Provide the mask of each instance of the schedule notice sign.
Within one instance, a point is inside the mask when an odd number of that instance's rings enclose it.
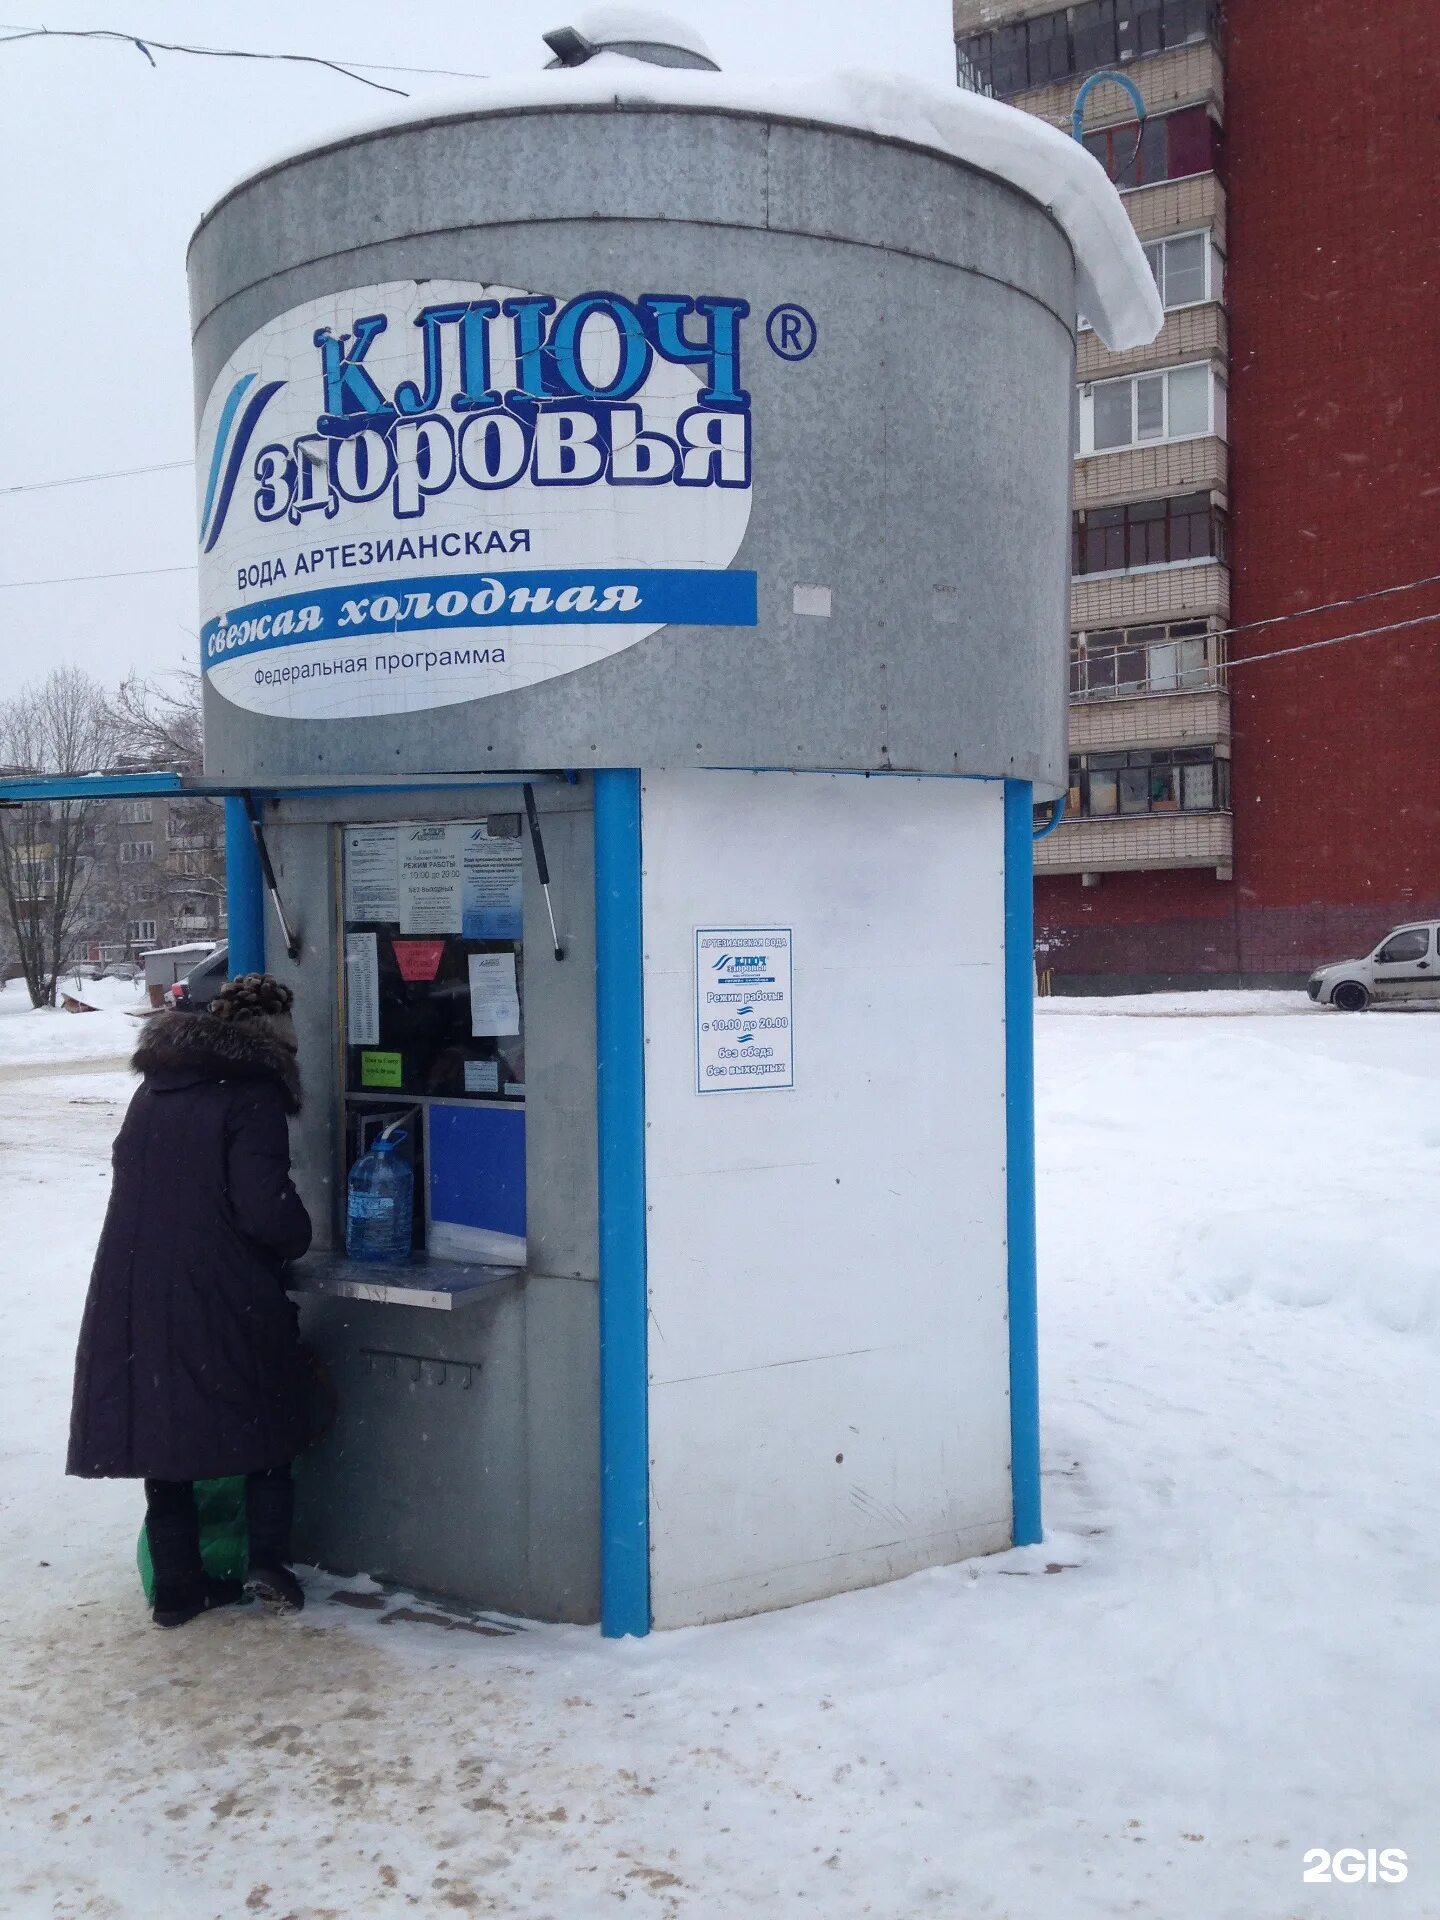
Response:
[[[701,1093],[794,1087],[792,996],[792,930],[773,928],[702,928],[695,930],[696,1090]]]

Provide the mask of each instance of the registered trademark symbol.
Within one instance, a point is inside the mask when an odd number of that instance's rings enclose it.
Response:
[[[797,304],[783,303],[773,309],[766,322],[767,339],[772,349],[779,357],[791,361],[802,361],[813,352],[817,339],[817,325],[807,310]]]

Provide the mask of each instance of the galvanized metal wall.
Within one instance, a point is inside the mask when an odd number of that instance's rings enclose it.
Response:
[[[721,113],[576,108],[445,119],[364,136],[282,166],[235,191],[195,238],[190,263],[199,403],[231,353],[266,321],[307,298],[402,279],[463,278],[566,295],[587,288],[726,292],[749,300],[741,378],[753,395],[754,509],[736,564],[759,575],[758,627],[668,627],[580,673],[433,712],[336,721],[268,718],[207,698],[207,771],[229,776],[604,765],[893,769],[1019,777],[1050,793],[1062,786],[1075,262],[1050,215],[1009,186],[934,153],[844,130]],[[819,341],[807,359],[787,362],[765,345],[764,316],[789,301],[814,315]],[[830,617],[796,612],[796,586],[830,588]]]

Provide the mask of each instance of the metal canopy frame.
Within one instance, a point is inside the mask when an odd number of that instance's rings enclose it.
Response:
[[[354,776],[306,775],[237,780],[165,770],[71,775],[30,775],[0,776],[0,806],[31,804],[48,800],[101,800],[170,794],[221,799],[249,794],[256,799],[377,794],[562,782],[573,785],[578,776],[572,771],[435,774],[419,776],[372,774]]]
[[[227,936],[231,975],[265,971],[264,898],[269,893],[289,958],[298,959],[299,947],[275,883],[257,803],[287,797],[343,797],[441,791],[576,781],[575,773],[382,775],[353,776],[313,775],[245,781],[184,774],[174,769],[90,774],[13,776],[0,778],[0,809],[57,801],[93,801],[168,795],[224,800],[225,808]]]
[[[299,949],[270,874],[257,803],[275,799],[371,796],[576,782],[574,771],[426,774],[422,776],[371,774],[354,776],[302,775],[244,781],[162,770],[65,775],[20,775],[0,777],[0,809],[57,801],[95,801],[165,795],[223,800],[225,804],[227,933],[232,974],[265,971],[264,898],[269,890],[288,954],[296,959]]]

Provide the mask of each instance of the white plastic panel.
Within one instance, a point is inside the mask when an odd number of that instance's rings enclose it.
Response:
[[[1004,1159],[1003,798],[999,783],[885,776],[670,772],[644,778],[644,852],[652,1603],[656,1626],[690,1624],[813,1598],[1008,1544],[1011,1532]],[[788,927],[793,933],[794,1087],[696,1093],[695,928]]]

